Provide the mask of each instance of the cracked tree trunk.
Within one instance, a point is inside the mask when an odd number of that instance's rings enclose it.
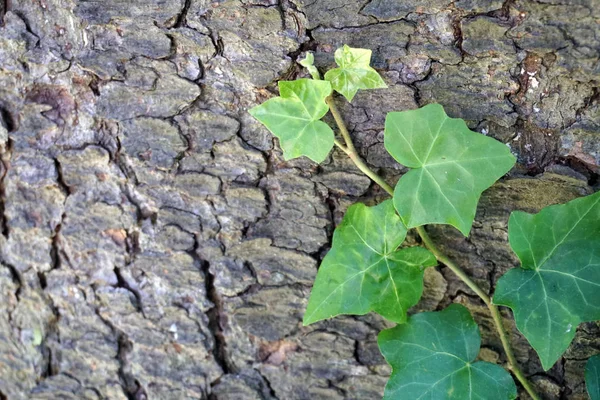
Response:
[[[361,155],[391,183],[406,171],[384,151],[382,136],[385,113],[438,102],[454,117],[464,118],[473,129],[507,143],[520,161],[510,176],[484,193],[471,235],[466,239],[451,229],[436,226],[430,234],[488,292],[501,275],[519,263],[507,244],[507,218],[513,209],[533,211],[598,190],[600,157],[600,50],[598,46],[600,7],[598,0],[572,2],[515,0],[348,1],[344,0],[205,0],[148,1],[0,0],[0,375],[0,399],[108,398],[113,399],[379,399],[390,371],[377,349],[376,334],[390,324],[374,315],[337,318],[304,328],[300,322],[319,263],[328,249],[334,227],[350,204],[358,200],[372,204],[386,196],[337,151],[320,167],[304,159],[284,162],[277,142],[246,110],[275,94],[275,81],[307,75],[294,61],[311,49],[321,69],[333,65],[333,51],[342,44],[373,49],[374,61],[390,89],[359,93],[351,104],[338,103]],[[583,375],[585,360],[600,349],[600,325],[583,323],[566,355],[549,371],[543,371],[536,356],[515,328],[510,313],[504,309],[518,360],[545,399],[586,399]],[[444,267],[427,270],[424,297],[413,311],[436,310],[458,301],[469,308],[482,329],[481,359],[506,363],[486,307]]]

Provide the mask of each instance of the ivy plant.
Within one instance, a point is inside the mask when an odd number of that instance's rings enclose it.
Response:
[[[493,298],[470,278],[459,265],[443,253],[427,233],[426,224],[445,224],[456,228],[465,236],[469,235],[481,194],[509,171],[516,161],[509,148],[496,140],[470,130],[463,120],[449,117],[440,104],[430,104],[418,109],[388,113],[384,133],[384,146],[396,161],[409,169],[393,188],[363,161],[353,144],[351,136],[336,105],[335,92],[351,102],[359,90],[387,88],[384,80],[370,65],[371,51],[344,46],[335,52],[336,67],[321,75],[310,52],[300,63],[313,78],[278,82],[279,95],[248,111],[277,137],[286,160],[304,156],[318,163],[326,159],[334,146],[346,153],[359,169],[392,197],[373,207],[358,203],[350,207],[334,232],[332,246],[319,267],[303,322],[307,325],[342,314],[361,315],[373,311],[398,325],[379,333],[378,344],[383,355],[392,368],[392,374],[385,389],[384,399],[516,399],[517,391],[513,376],[534,400],[540,398],[517,363],[498,306],[512,308],[517,327],[536,351],[545,370],[550,369],[570,345],[580,322],[600,320],[600,192],[562,204],[548,207],[535,214],[514,211],[509,220],[508,241],[522,264],[510,270],[499,280]],[[439,311],[408,315],[407,310],[418,302],[422,294],[424,269],[443,264],[456,274],[487,306],[501,341],[511,374],[500,366],[476,360],[481,341],[478,327],[466,307],[456,304]],[[587,386],[592,400],[598,398],[600,360],[596,356],[589,361],[586,372]],[[407,246],[405,240],[409,229],[415,229],[423,246]],[[322,119],[329,111],[333,117],[340,137]]]

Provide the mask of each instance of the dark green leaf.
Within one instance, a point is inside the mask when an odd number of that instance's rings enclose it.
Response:
[[[386,386],[384,400],[419,399],[443,400],[448,399],[463,400],[467,399],[498,400],[515,399],[517,394],[516,386],[510,375],[499,366],[485,362],[472,362],[478,354],[480,346],[480,333],[468,310],[460,305],[454,304],[442,311],[421,313],[410,317],[406,323],[381,332],[378,338],[379,347],[386,360],[393,367],[392,375]]]
[[[306,156],[318,163],[322,162],[330,152],[334,144],[334,133],[328,125],[319,120],[330,110],[324,100],[332,93],[330,82],[308,79],[300,79],[295,81],[279,81],[280,97],[273,98],[251,109],[249,113],[261,122],[278,138],[286,160],[302,156]]]
[[[585,377],[586,384],[587,390],[591,400],[600,400],[600,354],[591,357],[586,364]]]
[[[508,147],[493,139],[469,130],[462,119],[449,118],[440,104],[431,104],[419,109],[389,113],[386,119],[385,130],[385,146],[388,151],[398,162],[412,169],[399,180],[395,189],[394,204],[405,224],[410,228],[432,223],[447,224],[454,226],[467,236],[472,226],[480,194],[513,167],[515,160]]]
[[[325,75],[325,79],[331,82],[333,89],[340,93],[349,101],[351,101],[359,89],[367,89],[386,88],[387,86],[379,74],[370,65],[372,50],[355,48],[345,45],[335,51],[335,61],[339,67],[328,71]]]
[[[425,267],[437,265],[435,257],[426,249],[418,247],[397,250],[406,237],[406,229],[395,212],[391,200],[387,200],[375,207],[368,207],[363,204],[357,203],[349,208],[343,220],[334,233],[333,246],[323,261],[317,275],[304,319],[305,325],[341,314],[361,315],[373,310],[390,320],[400,323],[406,320],[406,310],[419,301],[423,288],[423,272]]]
[[[562,205],[551,206],[534,215],[521,212],[513,212],[509,221],[509,243],[522,262],[521,267],[510,270],[499,280],[493,300],[496,304],[508,306],[513,309],[517,326],[538,353],[544,369],[549,369],[567,349],[574,336],[580,322],[600,320],[600,192],[593,195],[577,199]]]

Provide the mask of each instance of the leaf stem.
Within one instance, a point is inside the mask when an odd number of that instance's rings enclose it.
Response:
[[[540,398],[537,394],[529,381],[519,367],[511,347],[509,339],[503,324],[503,320],[500,314],[498,307],[492,303],[487,304],[500,337],[502,344],[508,360],[510,369],[533,400],[540,400]]]
[[[343,144],[337,139],[334,139],[334,144],[339,148],[345,153],[348,155],[350,155],[350,153],[347,147]]]
[[[504,326],[503,321],[497,306],[493,304],[488,294],[483,291],[462,269],[440,250],[430,237],[423,226],[418,226],[416,230],[425,245],[434,255],[439,262],[445,265],[482,299],[488,308],[492,316],[496,330],[497,330],[509,364],[510,369],[533,400],[541,400],[519,367],[511,347],[509,339]],[[331,95],[326,100],[332,114],[345,143],[345,145],[336,139],[334,143],[347,155],[362,172],[383,188],[386,192],[392,196],[394,195],[394,189],[381,177],[368,167],[356,150],[348,130]]]
[[[333,116],[342,136],[349,151],[354,154],[357,154],[356,150],[348,130],[342,117],[333,99],[332,95],[329,95],[325,101],[329,107],[330,111]]]
[[[457,265],[436,246],[424,228],[424,226],[418,226],[416,229],[424,244],[435,256],[438,260],[445,265],[482,299],[486,305],[490,306],[491,301],[488,295]]]
[[[334,101],[332,96],[328,96],[326,101],[335,120],[339,130],[345,142],[345,146],[336,139],[334,143],[343,151],[344,151],[359,169],[367,176],[383,188],[388,193],[393,196],[394,190],[387,182],[368,167],[356,150],[348,130]]]

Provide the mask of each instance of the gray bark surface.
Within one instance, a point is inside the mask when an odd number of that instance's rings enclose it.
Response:
[[[320,167],[304,159],[285,162],[276,141],[246,110],[274,95],[277,81],[306,75],[296,63],[306,50],[315,51],[318,67],[331,68],[334,50],[342,44],[373,49],[373,63],[390,87],[386,90],[360,92],[351,105],[339,102],[361,155],[392,184],[406,171],[384,152],[383,125],[386,112],[415,108],[434,101],[443,104],[451,116],[464,118],[473,129],[507,143],[520,162],[510,175],[483,194],[472,234],[466,239],[453,229],[431,228],[432,237],[488,291],[507,269],[519,265],[507,242],[507,219],[512,210],[536,211],[598,190],[600,162],[600,0],[357,0],[0,0],[0,399],[199,399],[238,400],[379,399],[390,371],[377,349],[376,334],[390,324],[375,315],[340,317],[304,328],[300,322],[319,263],[329,247],[333,229],[349,205],[358,200],[371,204],[386,196],[337,151]],[[518,360],[545,399],[586,399],[582,372],[586,358],[600,351],[600,324],[583,323],[565,356],[547,373],[505,312]],[[482,359],[506,363],[501,347],[484,304],[444,266],[427,270],[425,296],[415,310],[437,310],[455,301],[467,305],[480,325],[483,338]]]

